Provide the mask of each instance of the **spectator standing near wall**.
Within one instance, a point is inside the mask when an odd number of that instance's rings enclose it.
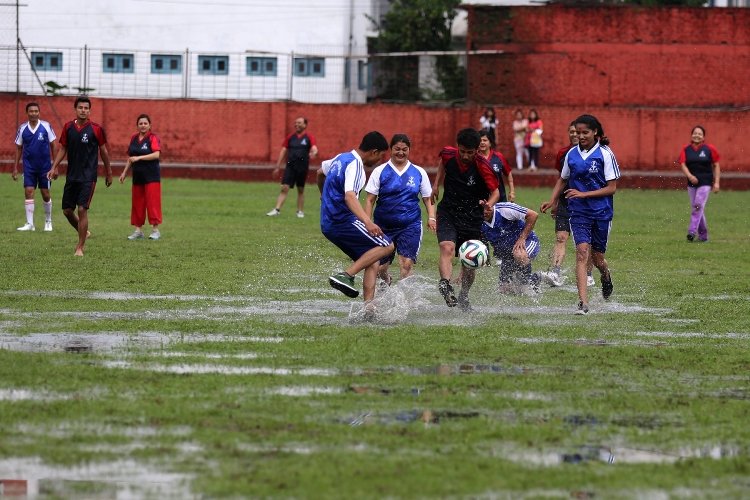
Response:
[[[480,122],[480,129],[487,131],[494,147],[497,141],[497,129],[499,122],[496,115],[495,111],[493,107],[487,107],[482,115],[479,120]]]
[[[306,117],[298,117],[294,123],[295,132],[287,136],[280,151],[276,167],[272,173],[272,177],[276,178],[281,167],[286,159],[286,166],[282,180],[281,191],[277,198],[275,207],[266,214],[269,216],[278,216],[290,190],[296,185],[298,190],[296,217],[304,218],[304,189],[309,169],[309,160],[317,156],[318,150],[314,136],[306,131],[308,123]]]
[[[543,145],[543,141],[542,137],[543,131],[543,123],[535,109],[531,109],[529,113],[528,122],[528,129],[526,141],[528,147],[529,153],[530,170],[534,171],[537,169],[539,161],[539,153]]]
[[[720,176],[719,153],[713,145],[705,143],[705,128],[696,124],[691,133],[691,142],[682,148],[679,159],[682,171],[686,175],[688,183],[687,188],[691,205],[691,217],[688,229],[687,241],[693,242],[697,236],[699,242],[708,242],[708,230],[705,215],[705,208],[710,192],[718,193],[720,189]]]
[[[517,108],[514,114],[514,119],[512,123],[513,136],[513,140],[516,156],[516,167],[518,170],[522,170],[524,165],[524,158],[528,159],[529,154],[526,144],[526,136],[528,132],[528,120],[523,115],[523,111]]]

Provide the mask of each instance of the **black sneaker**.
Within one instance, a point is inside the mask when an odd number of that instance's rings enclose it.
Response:
[[[611,273],[608,271],[606,276],[602,275],[601,279],[602,283],[602,294],[604,299],[608,299],[611,295],[613,291],[613,284],[611,278]]]
[[[355,298],[359,295],[359,291],[354,286],[354,277],[350,276],[346,272],[341,272],[329,277],[329,284],[334,288],[340,291],[350,298]]]
[[[455,296],[453,288],[448,279],[440,279],[439,284],[439,290],[445,301],[448,307],[455,307],[458,302]]]
[[[587,315],[589,312],[588,305],[584,305],[581,301],[580,303],[579,301],[578,308],[575,313],[577,315]]]
[[[691,233],[688,233],[687,236],[687,241],[689,242],[693,242],[695,239],[695,234]]]

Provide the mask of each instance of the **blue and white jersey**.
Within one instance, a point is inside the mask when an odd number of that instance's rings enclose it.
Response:
[[[374,222],[383,228],[402,228],[421,220],[420,200],[431,196],[432,190],[427,173],[424,169],[409,162],[406,168],[401,172],[389,161],[375,168],[372,172],[365,188],[366,192],[378,196],[374,214]]]
[[[490,221],[485,220],[482,226],[482,231],[484,235],[496,251],[497,254],[506,254],[512,251],[512,249],[525,227],[525,219],[528,212],[527,208],[511,202],[500,202],[494,205],[494,211]],[[527,238],[527,251],[531,242],[533,242],[535,247],[539,247],[539,241],[535,233],[531,231]]]
[[[39,120],[36,127],[32,129],[28,121],[19,127],[15,141],[15,145],[24,147],[22,156],[24,168],[30,171],[43,172],[50,170],[51,164],[50,143],[56,140],[56,135],[48,122]]]
[[[321,167],[323,172],[326,176],[321,199],[321,228],[326,228],[339,223],[351,220],[356,217],[347,206],[345,199],[345,192],[352,191],[358,196],[365,184],[365,172],[363,163],[356,150],[345,153],[342,153],[330,160],[323,161]]]
[[[592,148],[584,153],[579,146],[572,147],[566,155],[560,177],[568,181],[568,187],[583,192],[594,191],[606,187],[607,183],[620,177],[619,165],[613,153],[608,146],[603,146],[599,142]],[[568,198],[568,211],[572,217],[584,217],[590,219],[609,220],[613,219],[613,195],[599,197],[585,198]]]

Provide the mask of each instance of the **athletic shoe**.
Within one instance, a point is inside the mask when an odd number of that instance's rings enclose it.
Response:
[[[439,290],[445,301],[448,307],[455,307],[458,302],[455,296],[453,288],[448,279],[440,279],[439,284]]]
[[[467,297],[466,299],[462,299],[457,301],[457,304],[459,308],[462,312],[467,313],[473,312],[473,309]]]
[[[350,276],[345,272],[340,272],[329,277],[329,284],[334,288],[340,291],[350,298],[355,298],[359,295],[359,291],[354,286],[354,277]]]
[[[591,274],[587,275],[587,286],[595,286],[596,283],[595,280]]]
[[[141,231],[135,230],[132,234],[127,237],[127,239],[132,241],[133,240],[143,239],[145,234]]]
[[[52,223],[51,221],[46,221],[44,227],[44,231],[46,232],[50,232],[53,230]]]
[[[160,238],[160,234],[159,230],[155,230],[157,229],[153,230],[149,236],[149,239],[154,240],[159,240]]]
[[[536,171],[537,169],[537,167],[532,165],[532,166],[529,167],[529,170],[532,171]]]
[[[689,242],[693,242],[695,239],[695,234],[691,233],[688,233],[687,236],[687,241]]]
[[[604,299],[608,299],[611,295],[613,291],[613,284],[611,279],[611,275],[608,271],[607,276],[602,276],[602,294]]]
[[[587,315],[589,312],[588,305],[585,305],[581,302],[579,302],[578,307],[575,313],[577,315]]]
[[[563,278],[557,273],[553,271],[544,272],[540,273],[541,277],[551,286],[555,287],[559,287],[563,285]]]
[[[280,210],[275,208],[274,208],[265,215],[270,216],[277,216],[280,214]]]
[[[303,211],[297,211],[296,214],[297,218],[304,218],[305,216]]]
[[[35,226],[32,224],[26,223],[26,224],[22,226],[17,228],[18,231],[35,231]]]

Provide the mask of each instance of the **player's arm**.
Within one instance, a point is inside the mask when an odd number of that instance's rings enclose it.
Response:
[[[499,189],[495,188],[491,193],[487,201],[480,201],[480,204],[485,204],[491,206],[493,206],[499,201],[500,197]]]
[[[23,146],[21,145],[17,145],[16,153],[15,155],[15,159],[12,172],[12,178],[14,181],[17,180],[18,176],[18,168],[20,160],[22,154]]]
[[[719,162],[713,162],[712,165],[714,179],[712,191],[715,193],[718,193],[720,189],[720,166]]]
[[[101,158],[105,168],[105,184],[108,188],[112,183],[112,171],[108,149],[106,144],[101,144],[99,150]]]
[[[576,198],[583,198],[602,197],[612,195],[616,192],[617,184],[617,180],[614,179],[607,182],[605,186],[599,189],[592,191],[579,191],[575,189],[568,189],[564,192],[567,199]]]
[[[309,158],[313,159],[314,158],[317,156],[318,152],[318,150],[317,145],[313,144],[310,149],[309,156]]]
[[[354,191],[346,191],[345,196],[345,202],[350,211],[361,221],[365,224],[365,227],[369,234],[376,237],[383,236],[384,234],[380,227],[371,220],[366,213],[359,200],[359,199]]]
[[[365,205],[364,209],[365,213],[368,218],[372,219],[372,216],[375,203],[377,199],[377,195],[368,192],[366,195]]]
[[[288,149],[286,147],[282,147],[280,151],[279,156],[277,160],[276,165],[272,172],[272,179],[276,179],[278,175],[280,170],[286,159],[288,153]]]
[[[548,209],[551,209],[551,214],[554,216],[556,212],[560,194],[561,194],[566,183],[565,179],[558,177],[550,198],[547,202],[543,202],[540,207],[540,211],[543,213],[546,213]]]
[[[696,184],[699,182],[696,176],[693,175],[690,171],[687,165],[684,162],[680,164],[681,168],[681,169],[686,176],[688,180],[691,184]]]
[[[57,179],[58,175],[58,167],[59,165],[66,155],[67,151],[67,147],[61,143],[59,147],[51,168],[47,175],[48,179],[53,180]]]
[[[322,196],[325,182],[326,176],[325,172],[324,174],[323,166],[322,166],[317,170],[316,177],[316,181],[322,198]]]
[[[433,203],[437,203],[439,196],[439,187],[443,184],[445,176],[445,167],[442,159],[439,165],[438,164],[436,176],[434,182],[432,186],[432,196],[431,196]]]
[[[507,177],[509,190],[508,197],[508,201],[513,202],[515,202],[515,198],[514,181],[512,172],[508,172]]]

